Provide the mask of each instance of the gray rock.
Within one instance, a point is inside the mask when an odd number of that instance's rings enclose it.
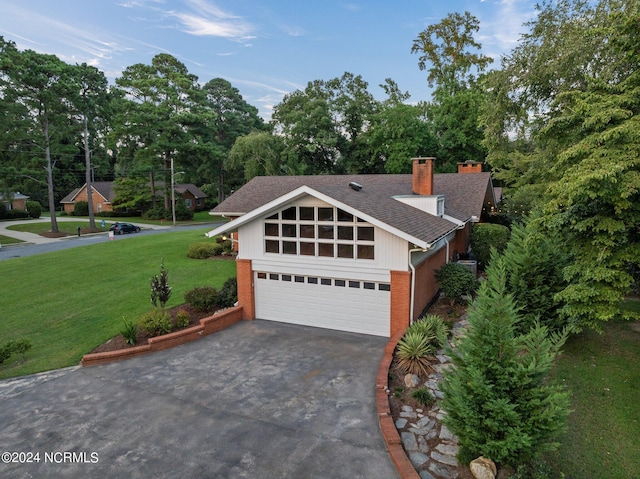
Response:
[[[433,420],[429,417],[425,417],[416,423],[417,428],[423,428],[429,430],[435,425],[435,421]]]
[[[416,419],[417,418],[417,414],[415,412],[411,411],[412,412],[404,411],[399,413],[400,417],[412,419]]]
[[[415,435],[413,433],[409,432],[402,432],[401,435],[402,442],[406,451],[417,451],[418,447]]]
[[[401,409],[406,412],[413,412],[414,410],[412,406],[407,405],[403,405]]]
[[[441,443],[437,445],[435,449],[439,452],[446,455],[453,456],[455,457],[458,454],[459,450],[459,446],[453,444]]]
[[[421,466],[428,461],[429,461],[429,457],[426,455],[420,452],[410,452],[409,454],[409,458],[412,463],[415,467],[419,467]]]
[[[404,418],[400,418],[396,420],[395,425],[397,429],[403,429],[406,425],[408,421],[408,420]]]
[[[440,436],[439,434],[440,439],[445,440],[454,441],[458,439],[451,433],[445,425],[442,425],[441,427]]]
[[[422,479],[435,479],[435,477],[425,470],[419,472],[419,477]]]
[[[428,469],[442,479],[454,479],[458,477],[457,468],[453,468],[449,466],[433,461],[431,461],[428,467]]]
[[[458,464],[457,458],[453,456],[442,454],[436,451],[432,451],[431,454],[431,458],[437,462],[453,466],[457,466]]]
[[[420,451],[424,453],[428,453],[430,449],[425,438],[425,436],[418,436],[417,439],[419,452]]]

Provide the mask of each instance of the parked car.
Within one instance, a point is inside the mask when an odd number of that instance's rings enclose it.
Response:
[[[140,227],[129,223],[123,223],[117,222],[110,227],[110,231],[114,231],[115,234],[119,234],[121,235],[127,233],[134,233],[142,231]]]

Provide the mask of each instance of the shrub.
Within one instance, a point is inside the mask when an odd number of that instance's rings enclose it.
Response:
[[[162,309],[171,296],[172,288],[168,284],[168,273],[164,266],[164,259],[161,262],[161,268],[160,275],[154,276],[151,280],[151,301],[154,306],[159,302]]]
[[[426,407],[430,407],[435,403],[436,399],[428,388],[424,387],[420,387],[411,391],[410,396],[417,401],[422,405]]]
[[[0,219],[5,219],[7,216],[8,211],[6,206],[4,202],[0,202]]]
[[[141,316],[140,323],[141,327],[153,337],[169,333],[172,329],[172,324],[170,315],[165,310],[154,308]]]
[[[186,302],[190,303],[192,307],[193,307],[199,311],[208,312],[214,311],[216,309],[218,302],[218,291],[212,287],[196,287],[187,292],[184,297]]]
[[[152,208],[146,211],[142,215],[142,219],[161,220],[168,220],[172,219],[172,214],[171,210],[166,209],[161,206],[157,206],[159,207]]]
[[[429,361],[436,350],[430,345],[431,338],[426,336],[419,331],[412,330],[408,330],[398,342],[396,353],[398,367],[406,374],[427,375],[431,371]]]
[[[11,219],[21,219],[28,218],[29,216],[28,212],[24,210],[18,209],[13,209],[6,212],[6,218]]]
[[[447,343],[449,329],[448,325],[444,322],[443,318],[437,315],[430,314],[421,318],[413,323],[407,330],[414,330],[419,332],[429,338],[429,343],[435,351],[441,348]]]
[[[445,371],[441,388],[444,396],[441,406],[447,412],[442,422],[459,438],[460,458],[486,456],[498,463],[514,466],[532,461],[539,452],[556,448],[555,436],[564,428],[569,411],[569,395],[562,387],[550,383],[546,378],[567,335],[549,335],[545,327],[538,325],[522,336],[516,332],[516,324],[520,321],[518,307],[506,290],[506,269],[501,257],[495,257],[487,271],[487,280],[481,285],[477,299],[468,314],[469,326],[452,356],[453,367]]]
[[[188,249],[187,256],[193,259],[206,259],[211,257],[220,255],[223,250],[223,245],[213,242],[198,242],[190,244]]]
[[[499,224],[481,223],[473,225],[471,232],[470,241],[471,249],[481,267],[486,267],[490,261],[492,248],[494,248],[500,253],[505,249],[511,233],[507,227]]]
[[[191,318],[188,312],[182,309],[177,312],[176,319],[176,327],[179,328],[183,328],[188,327],[191,321]]]
[[[238,300],[237,285],[237,278],[233,277],[226,280],[219,292],[218,297],[218,306],[224,308],[228,307],[232,307]]]
[[[452,304],[456,301],[460,299],[462,295],[470,295],[477,289],[477,282],[472,272],[464,266],[456,263],[449,263],[444,265],[437,271],[435,276],[436,280],[442,289],[444,293],[450,300]]]
[[[30,217],[35,219],[40,218],[42,212],[42,208],[39,202],[35,201],[27,201],[26,204],[27,211]]]
[[[26,339],[22,339],[17,341],[7,341],[4,345],[0,347],[0,364],[1,364],[8,359],[15,353],[20,354],[25,354],[32,346],[30,341]]]
[[[121,333],[126,343],[134,347],[137,341],[138,325],[134,322],[129,320],[124,322],[123,327]]]
[[[177,199],[175,207],[176,220],[184,221],[193,220],[193,212],[186,205],[185,200],[181,198]]]
[[[76,216],[87,216],[89,215],[89,211],[88,204],[86,201],[79,201],[74,204],[74,210],[73,215]]]

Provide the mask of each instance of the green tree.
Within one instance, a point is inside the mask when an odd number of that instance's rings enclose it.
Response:
[[[461,448],[460,457],[467,462],[481,455],[502,464],[517,466],[528,462],[541,452],[556,448],[555,436],[564,428],[569,412],[569,394],[559,386],[548,383],[546,378],[565,339],[566,335],[550,335],[545,326],[536,325],[525,334],[517,334],[516,329],[520,319],[517,306],[512,295],[507,293],[506,281],[507,275],[503,261],[499,258],[489,266],[486,281],[481,284],[477,299],[468,314],[469,325],[465,334],[451,353],[454,367],[446,371],[442,387],[444,395],[442,407],[447,413],[442,422],[458,437]]]
[[[56,199],[54,180],[54,169],[57,161],[73,157],[76,151],[73,138],[76,126],[70,119],[70,110],[73,99],[73,78],[71,67],[55,56],[42,54],[29,50],[19,52],[11,42],[6,42],[2,38],[2,96],[5,104],[13,105],[7,112],[12,114],[8,121],[10,125],[10,130],[15,137],[12,141],[13,145],[25,144],[30,149],[26,164],[13,169],[12,173],[33,178],[36,182],[47,184],[47,199],[51,220],[51,228],[53,232],[59,232],[55,212]],[[43,165],[46,172],[46,181],[38,178]]]
[[[366,133],[366,137],[371,151],[371,158],[365,172],[374,173],[411,173],[411,164],[408,159],[420,156],[432,156],[436,150],[436,144],[426,119],[426,105],[421,102],[416,105],[406,104],[411,96],[406,92],[401,92],[395,82],[388,78],[381,86],[389,97],[379,104],[375,112],[371,117],[370,125]]]
[[[290,164],[297,160],[301,165],[294,170],[302,171],[306,174],[359,173],[369,162],[371,151],[364,135],[377,104],[367,89],[368,84],[359,76],[347,72],[341,77],[326,81],[320,80],[310,81],[304,91],[298,90],[285,96],[281,102],[274,107],[273,124],[276,134],[282,135],[285,141],[285,163]]]
[[[559,94],[553,104],[554,116],[541,133],[543,137],[562,145],[554,169],[559,179],[551,184],[546,197],[547,203],[544,209],[543,224],[552,231],[561,231],[564,243],[572,255],[573,262],[563,270],[569,284],[558,296],[565,302],[564,311],[566,316],[577,319],[580,324],[596,327],[599,321],[612,319],[620,316],[633,317],[633,313],[620,311],[618,305],[634,283],[631,271],[640,265],[640,139],[640,30],[638,26],[640,7],[636,2],[634,11],[617,12],[611,15],[609,25],[605,28],[612,48],[624,56],[624,65],[636,65],[614,81],[591,77],[584,89],[576,89]],[[565,131],[574,131],[567,141]]]
[[[477,75],[482,73],[491,62],[491,58],[474,51],[482,48],[473,36],[479,29],[479,21],[468,12],[450,14],[438,23],[430,25],[414,39],[411,52],[420,54],[418,64],[420,69],[429,71],[427,78],[429,86],[434,86],[433,99],[427,110],[433,134],[437,140],[438,149],[434,153],[440,159],[439,166],[440,171],[455,171],[457,163],[469,160],[483,161],[486,151],[482,144],[483,133],[479,125],[480,110],[484,100],[483,93],[477,82]]]
[[[194,120],[194,130],[197,136],[196,147],[194,151],[197,161],[191,164],[185,164],[187,174],[189,178],[217,184],[218,201],[222,201],[227,190],[239,186],[236,184],[225,185],[225,174],[233,176],[234,170],[224,167],[230,165],[227,161],[230,152],[237,139],[254,131],[263,131],[266,127],[256,108],[245,101],[237,89],[229,82],[221,78],[215,78],[206,83],[202,89],[201,101]]]
[[[170,209],[170,176],[172,161],[177,169],[191,161],[190,154],[193,150],[194,136],[191,128],[199,99],[199,88],[196,76],[189,73],[185,65],[169,54],[159,54],[153,57],[150,65],[136,64],[126,68],[121,77],[115,80],[121,95],[118,102],[111,134],[111,146],[115,150],[120,169],[131,173],[146,172],[149,176],[152,192],[152,201],[155,201],[155,174],[159,173],[164,181],[164,209]]]
[[[517,333],[526,333],[538,322],[552,332],[559,332],[567,326],[566,318],[561,317],[560,310],[563,304],[556,295],[567,286],[563,274],[564,268],[569,265],[570,257],[562,246],[562,240],[557,233],[552,234],[540,227],[540,223],[532,219],[525,225],[516,223],[512,227],[510,237],[502,256],[506,272],[506,289],[520,306],[522,319],[516,326]]]
[[[253,132],[244,136],[238,137],[229,154],[226,168],[231,169],[241,168],[244,173],[244,178],[246,182],[257,176],[266,176],[296,173],[294,169],[283,163],[282,159],[284,147],[284,140],[279,136],[264,132]]]

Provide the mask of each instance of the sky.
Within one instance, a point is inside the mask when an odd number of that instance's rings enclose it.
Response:
[[[501,55],[508,54],[526,28],[522,25],[535,17],[534,0],[201,0],[0,0],[0,35],[16,43],[19,49],[54,54],[67,63],[87,63],[103,71],[111,83],[129,66],[138,63],[149,64],[157,53],[168,53],[180,60],[203,84],[214,78],[224,78],[240,91],[245,101],[258,108],[262,118],[270,119],[272,110],[286,94],[305,87],[309,81],[333,79],[347,72],[362,76],[375,98],[384,99],[384,92],[379,86],[388,78],[393,79],[401,89],[410,93],[412,102],[430,99],[431,91],[427,86],[426,72],[418,70],[418,54],[411,54],[412,42],[429,24],[437,23],[451,13],[468,11],[480,21],[480,29],[474,38],[482,44],[482,53],[495,59],[493,67],[498,67]]]

